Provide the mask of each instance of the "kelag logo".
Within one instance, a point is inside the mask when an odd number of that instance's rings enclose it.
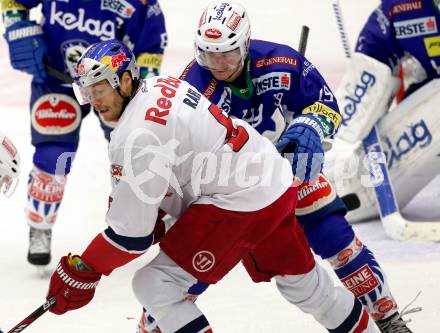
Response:
[[[354,86],[354,90],[351,94],[344,97],[344,101],[343,110],[342,120],[341,124],[346,127],[357,110],[357,105],[360,103],[370,87],[371,87],[375,84],[376,80],[375,76],[370,73],[366,71],[363,71],[360,78],[360,82]]]
[[[430,145],[432,141],[432,135],[427,126],[423,119],[417,123],[413,124],[394,141],[393,143],[389,137],[385,137],[383,141],[384,143],[384,150],[388,164],[388,168],[391,169],[395,162],[399,162],[403,157],[412,151],[417,148],[423,149]]]
[[[115,37],[116,23],[111,20],[102,21],[97,19],[86,18],[86,11],[82,8],[78,8],[78,13],[63,12],[62,10],[57,11],[57,2],[51,2],[50,22],[49,20],[50,25],[59,25],[68,30],[76,30],[80,32],[85,32],[93,36],[99,37],[102,41],[116,38]]]

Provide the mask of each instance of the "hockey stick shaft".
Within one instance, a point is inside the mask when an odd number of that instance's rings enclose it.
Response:
[[[300,39],[299,41],[298,52],[302,55],[304,56],[305,54],[306,49],[307,45],[309,32],[310,30],[308,26],[303,25],[301,31]],[[289,144],[282,148],[283,149],[279,152],[284,156],[284,154],[290,154],[294,152],[296,148],[296,144]]]
[[[50,65],[49,64],[46,58],[42,61],[44,62],[44,66],[47,72],[54,77],[63,82],[67,84],[71,84],[73,83],[73,79],[69,76],[55,68]]]
[[[351,58],[351,50],[349,44],[347,35],[344,22],[340,4],[338,0],[333,0],[333,4],[332,2],[333,9],[337,23],[339,33],[342,44],[346,58]]]
[[[33,312],[19,323],[6,333],[16,333],[21,332],[46,312],[53,306],[55,305],[55,299],[56,298],[52,297],[39,307]]]
[[[308,39],[309,32],[310,30],[308,26],[303,25],[301,31],[300,39],[299,44],[298,52],[302,55],[304,56],[305,55]]]

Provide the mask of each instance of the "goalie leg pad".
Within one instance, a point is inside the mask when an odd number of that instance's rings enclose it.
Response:
[[[400,80],[393,76],[389,67],[375,59],[360,53],[354,53],[348,69],[343,77],[338,89],[335,94],[340,106],[342,121],[337,136],[342,139],[352,143],[363,139],[370,131],[374,125],[388,110],[390,104],[400,84]]]
[[[438,148],[440,144],[440,119],[434,111],[440,103],[440,95],[436,92],[440,91],[440,79],[432,81],[412,94],[389,113],[377,124],[398,205],[402,208],[425,186],[437,175],[440,168],[440,161]],[[335,140],[334,149],[326,155],[326,173],[335,185],[336,190],[341,197],[354,193],[359,197],[360,205],[358,209],[349,212],[347,219],[352,222],[368,219],[378,216],[373,185],[370,179],[367,167],[367,159],[362,147],[348,144],[340,140]]]

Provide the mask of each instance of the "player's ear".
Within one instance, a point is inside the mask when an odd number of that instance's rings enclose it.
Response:
[[[133,88],[133,81],[131,75],[128,71],[124,71],[121,76],[120,79],[120,85],[122,92],[123,90],[124,95],[126,95],[130,96]]]

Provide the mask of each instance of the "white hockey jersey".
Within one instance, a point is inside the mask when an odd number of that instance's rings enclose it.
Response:
[[[256,132],[252,127],[242,120],[229,118],[186,82],[170,77],[160,76],[142,81],[139,90],[126,108],[115,129],[112,133],[109,148],[109,156],[111,163],[112,189],[106,221],[117,235],[128,237],[144,237],[152,233],[159,208],[175,217],[179,217],[191,203],[212,204],[224,209],[236,211],[255,211],[267,206],[281,196],[291,184],[293,178],[290,163],[280,156],[271,142]]]

